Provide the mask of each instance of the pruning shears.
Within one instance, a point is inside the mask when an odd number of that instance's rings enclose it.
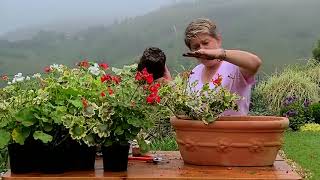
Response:
[[[143,161],[156,164],[162,161],[163,159],[161,157],[151,156],[145,155],[143,156],[137,156],[139,157],[130,156],[129,155],[128,160],[132,160]]]

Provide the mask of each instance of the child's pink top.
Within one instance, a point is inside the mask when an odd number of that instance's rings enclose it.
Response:
[[[230,110],[224,112],[222,115],[247,115],[249,111],[249,110],[251,91],[252,84],[254,83],[254,76],[246,77],[244,77],[240,71],[239,67],[235,65],[225,61],[222,61],[222,62],[219,68],[213,77],[213,79],[216,79],[220,74],[222,77],[222,86],[230,90],[231,92],[236,93],[242,97],[243,97],[243,99],[238,101],[239,110],[238,112]],[[203,83],[201,79],[202,72],[204,68],[204,64],[201,64],[197,66],[191,71],[194,72],[190,75],[189,82],[190,84],[195,81],[198,81],[198,85],[191,89],[194,91],[197,91],[201,89],[203,85]],[[210,88],[214,88],[215,85],[211,82],[210,83]]]

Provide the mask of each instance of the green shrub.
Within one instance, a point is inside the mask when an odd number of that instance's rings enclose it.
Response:
[[[314,117],[314,122],[320,124],[320,103],[314,103],[316,104],[312,104],[310,107],[312,113],[313,119]]]
[[[8,152],[7,148],[2,148],[4,149],[0,149],[0,173],[6,171],[8,163]]]
[[[312,121],[312,117],[311,115],[309,106],[310,102],[309,100],[301,101],[294,96],[288,96],[283,102],[282,107],[280,111],[280,115],[284,116],[289,118],[289,126],[292,130],[296,131],[300,129],[300,127],[309,122]]]
[[[261,94],[259,94],[259,92],[255,90],[253,90],[252,93],[250,106],[250,110],[249,115],[253,115],[262,116],[271,115],[272,113],[268,111],[267,106],[267,104]]]
[[[314,102],[318,100],[320,89],[317,83],[315,83],[309,75],[303,71],[298,71],[293,67],[297,66],[293,66],[286,69],[280,74],[275,74],[270,77],[266,81],[259,83],[255,90],[263,98],[267,105],[268,110],[274,113],[279,112],[282,106],[282,102],[289,96],[295,96],[298,100],[303,101],[304,99],[308,99]]]
[[[320,132],[320,124],[313,123],[309,123],[307,124],[306,124],[300,128],[301,131],[305,131],[316,132]]]

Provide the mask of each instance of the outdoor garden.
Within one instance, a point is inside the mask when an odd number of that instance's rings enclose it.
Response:
[[[119,68],[110,67],[105,63],[96,63],[85,60],[78,63],[76,67],[70,67],[55,64],[45,68],[43,73],[35,74],[29,77],[19,73],[12,77],[2,75],[1,80],[6,82],[7,86],[0,90],[0,125],[1,171],[5,172],[8,167],[9,158],[12,172],[20,173],[31,172],[35,170],[47,173],[56,173],[68,171],[93,169],[97,149],[103,156],[105,170],[118,171],[125,171],[127,167],[127,157],[130,146],[129,142],[135,141],[139,144],[141,153],[156,151],[178,151],[180,146],[180,152],[185,162],[193,164],[214,165],[272,165],[280,147],[280,154],[303,178],[320,179],[320,105],[319,101],[320,87],[320,64],[312,58],[304,63],[286,66],[282,71],[259,79],[253,88],[249,120],[235,119],[231,117],[219,117],[221,113],[228,109],[237,110],[236,102],[240,97],[221,87],[221,81],[220,77],[211,81],[217,87],[211,90],[208,83],[199,91],[191,94],[187,89],[196,84],[188,84],[187,80],[192,72],[185,71],[175,75],[172,82],[160,82],[154,81],[153,76],[146,71],[136,71],[136,64],[126,66]],[[250,136],[238,135],[248,139],[253,135],[258,137],[252,142],[234,144],[228,141],[234,137],[222,137],[218,130],[230,127],[244,128]],[[239,153],[243,153],[241,148],[249,143],[249,151],[244,155],[254,157],[260,153],[268,152],[271,158],[251,162],[240,160],[234,156],[227,157],[226,152],[239,148]],[[206,159],[209,154],[216,153],[234,160],[226,162]],[[217,134],[208,134],[210,127],[218,128]],[[197,130],[190,130],[190,137],[182,133],[192,126]],[[198,151],[202,154],[208,154],[204,159],[193,152]],[[212,145],[206,142],[216,138],[217,143]],[[195,142],[206,148],[193,147]],[[231,121],[236,122],[235,126],[227,123]],[[253,122],[259,122],[263,125],[253,125]],[[262,131],[261,135],[257,134],[257,129]],[[264,137],[269,133],[272,137],[268,138]],[[281,133],[285,130],[283,139]],[[263,118],[255,119],[258,115]]]

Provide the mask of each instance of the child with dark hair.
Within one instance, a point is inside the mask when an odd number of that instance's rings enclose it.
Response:
[[[162,50],[156,47],[150,47],[145,49],[138,65],[138,71],[142,71],[145,67],[147,69],[148,73],[154,74],[153,75],[154,80],[171,80],[171,76],[166,65],[166,56]]]

